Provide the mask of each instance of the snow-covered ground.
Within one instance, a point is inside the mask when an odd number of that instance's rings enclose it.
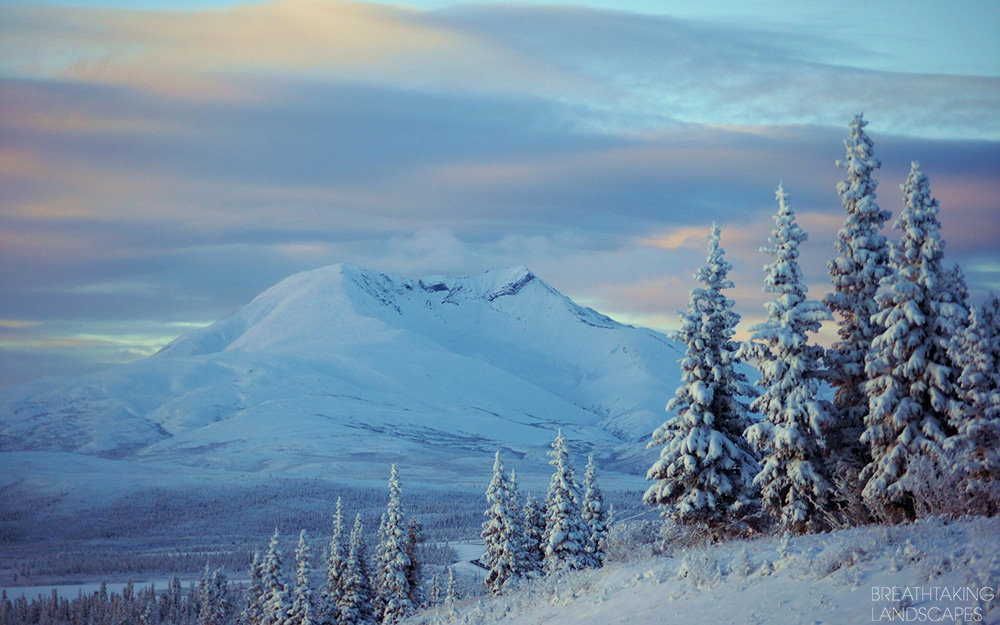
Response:
[[[841,625],[868,623],[934,622],[1000,624],[1000,604],[995,596],[1000,580],[1000,519],[979,519],[951,523],[935,519],[897,527],[874,526],[818,535],[738,541],[713,546],[671,549],[671,554],[610,563],[601,570],[590,570],[527,584],[503,597],[463,602],[451,609],[442,608],[415,616],[409,623],[433,624],[454,622],[481,625],[668,625],[674,623],[824,624]]]

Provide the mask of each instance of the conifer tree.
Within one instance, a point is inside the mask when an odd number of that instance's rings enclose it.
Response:
[[[211,573],[207,563],[200,581],[199,592],[199,598],[200,602],[198,620],[199,625],[224,625],[229,622],[232,610],[229,594],[229,587],[228,580],[220,568]]]
[[[566,441],[560,429],[552,445],[552,450],[548,454],[551,458],[550,462],[555,468],[546,498],[546,529],[543,537],[545,569],[550,573],[568,570],[576,570],[595,565],[593,555],[586,552],[586,544],[589,538],[590,529],[582,518],[581,499]]]
[[[373,606],[373,592],[370,581],[367,565],[367,558],[363,536],[363,528],[360,515],[357,515],[350,537],[350,543],[345,574],[344,589],[338,612],[339,616],[338,625],[373,625],[376,621]]]
[[[296,551],[296,580],[287,620],[288,625],[316,625],[315,614],[313,603],[313,594],[311,586],[312,567],[311,562],[311,550],[308,543],[308,537],[305,530],[301,530],[298,545]]]
[[[673,413],[653,434],[648,447],[662,446],[660,457],[647,472],[647,480],[657,480],[644,494],[645,504],[662,506],[662,516],[683,524],[704,524],[711,531],[720,531],[730,527],[755,505],[754,477],[758,470],[757,462],[743,433],[750,424],[745,399],[757,395],[744,374],[737,370],[740,347],[732,338],[739,316],[733,309],[734,303],[721,292],[734,286],[727,276],[733,265],[725,260],[718,226],[712,225],[707,262],[694,276],[705,286],[692,289],[687,311],[681,314],[681,329],[672,336],[686,346],[686,355],[681,361],[681,384],[667,406],[668,413]]]
[[[604,557],[604,542],[608,532],[607,521],[607,512],[604,504],[603,495],[597,483],[596,476],[596,467],[593,460],[593,455],[589,455],[586,469],[584,482],[585,492],[583,503],[582,517],[591,530],[587,546],[588,552],[592,554],[597,566],[603,565]]]
[[[317,610],[318,622],[322,625],[335,625],[338,621],[338,606],[342,603],[347,565],[347,548],[344,532],[344,524],[341,497],[337,498],[333,522],[333,534],[329,547],[326,579],[320,599],[320,604]]]
[[[284,576],[282,554],[279,545],[279,534],[277,528],[269,544],[268,551],[263,560],[261,570],[261,584],[263,588],[261,610],[261,625],[289,625],[287,621],[290,602]]]
[[[423,595],[422,580],[422,568],[419,556],[419,545],[424,541],[422,524],[415,518],[410,518],[407,524],[407,531],[406,554],[409,561],[409,565],[406,570],[406,576],[409,588],[410,601],[415,608],[423,605],[425,600]]]
[[[482,524],[481,534],[485,546],[484,562],[488,570],[484,583],[487,590],[495,595],[500,595],[505,584],[518,573],[519,546],[516,541],[516,529],[517,519],[513,517],[514,511],[511,489],[508,477],[505,473],[499,450],[496,451],[493,469],[493,476],[486,491],[488,506],[484,514],[486,519]]]
[[[883,519],[890,522],[916,518],[927,476],[910,469],[930,463],[936,473],[942,469],[942,447],[947,437],[956,431],[949,422],[949,412],[957,398],[955,384],[960,372],[953,362],[948,348],[951,338],[961,331],[968,314],[962,305],[960,287],[947,283],[955,275],[942,267],[944,243],[941,237],[937,201],[931,197],[928,179],[915,161],[904,185],[904,208],[894,226],[903,234],[898,244],[892,247],[893,274],[882,283],[885,289],[879,296],[880,310],[873,320],[885,330],[873,340],[867,364],[869,408],[862,440],[871,449],[872,461],[861,474],[865,484],[862,494],[871,509]]]
[[[410,598],[411,591],[407,574],[411,564],[406,552],[407,536],[405,514],[402,498],[402,487],[399,480],[396,466],[392,465],[389,486],[389,500],[385,516],[378,560],[381,566],[378,591],[381,607],[381,623],[386,624],[396,623],[413,612],[414,606]]]
[[[541,570],[544,557],[543,538],[545,531],[545,517],[541,505],[532,493],[528,493],[523,509],[523,566],[525,573],[533,573]]]
[[[759,361],[760,378],[757,384],[763,391],[750,407],[762,415],[762,420],[748,428],[746,434],[749,441],[762,456],[762,469],[753,482],[760,488],[763,506],[787,530],[798,532],[821,530],[826,524],[826,516],[831,506],[831,486],[823,458],[822,429],[830,420],[830,405],[818,399],[820,362],[823,354],[823,347],[810,344],[808,334],[818,330],[822,321],[829,318],[830,313],[820,302],[808,299],[799,264],[799,245],[807,239],[807,234],[798,226],[786,193],[780,185],[776,195],[779,203],[769,247],[761,250],[775,259],[765,267],[765,292],[774,294],[775,299],[765,304],[768,314],[765,322],[752,328],[752,351]]]
[[[446,604],[451,605],[460,600],[461,598],[454,575],[454,571],[452,567],[448,567],[448,579],[445,598]]]
[[[263,593],[262,576],[262,559],[259,552],[255,551],[253,554],[249,570],[249,581],[245,596],[246,598],[246,604],[240,616],[240,621],[245,624],[256,625],[261,621],[263,616],[262,607],[263,602],[261,597]],[[172,589],[174,578],[173,577],[170,584]],[[176,620],[174,616],[167,620]]]
[[[845,141],[846,157],[836,164],[847,171],[847,179],[838,184],[837,189],[847,214],[836,243],[837,257],[827,264],[834,291],[823,299],[836,318],[839,338],[825,354],[828,380],[836,387],[833,417],[824,430],[831,468],[844,488],[852,488],[861,470],[870,460],[868,450],[860,441],[868,406],[866,391],[865,361],[874,337],[882,332],[872,318],[878,310],[876,297],[881,281],[889,275],[889,244],[880,231],[891,215],[876,204],[877,181],[871,175],[882,165],[873,153],[873,143],[864,130],[868,123],[859,113],[850,123],[850,138]]]
[[[983,305],[970,310],[969,323],[952,341],[953,359],[960,369],[957,385],[958,400],[953,406],[950,417],[958,432],[945,442],[954,459],[953,472],[959,476],[960,495],[966,502],[966,512],[994,515],[1000,513],[1000,489],[997,485],[1000,480],[1000,424],[1000,298],[992,294]]]

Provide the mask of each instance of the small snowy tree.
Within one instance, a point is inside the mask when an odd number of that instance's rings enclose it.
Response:
[[[541,570],[544,557],[543,538],[545,531],[545,517],[540,503],[532,493],[527,494],[522,513],[522,533],[523,539],[522,558],[524,573],[533,573]]]
[[[414,607],[422,606],[425,602],[422,584],[422,569],[418,553],[419,545],[424,541],[422,524],[415,518],[411,518],[407,524],[407,531],[406,554],[409,561],[409,565],[406,570],[406,575],[410,591],[410,600]]]
[[[249,570],[249,582],[246,593],[246,602],[245,607],[240,616],[241,622],[251,625],[257,625],[261,622],[263,614],[262,607],[263,586],[262,581],[262,569],[263,563],[259,552],[254,551]],[[172,577],[170,589],[173,590],[173,582],[178,581]],[[176,617],[168,616],[169,620],[176,621]],[[175,608],[171,602],[171,611]]]
[[[662,445],[660,457],[647,472],[647,480],[657,480],[644,494],[645,504],[661,506],[664,518],[683,524],[702,524],[712,532],[728,529],[746,513],[755,502],[753,480],[758,470],[757,462],[742,432],[750,425],[747,406],[742,399],[756,396],[745,375],[737,370],[739,345],[731,339],[740,316],[732,310],[734,303],[721,292],[734,286],[727,277],[732,265],[725,260],[718,227],[714,223],[709,239],[709,253],[706,264],[695,275],[704,286],[692,289],[687,311],[681,314],[681,329],[672,336],[687,347],[685,358],[680,361],[682,382],[666,407],[670,417],[654,431],[648,447]]]
[[[499,595],[507,582],[518,574],[519,545],[518,540],[517,521],[509,477],[504,472],[504,467],[498,450],[495,455],[492,478],[486,490],[487,507],[481,533],[485,546],[484,563],[488,569],[484,582],[486,589],[494,595]]]
[[[881,281],[889,275],[889,244],[880,231],[891,215],[876,204],[877,181],[871,175],[882,164],[873,154],[873,143],[864,130],[868,123],[859,113],[850,123],[850,138],[845,141],[846,157],[836,164],[847,171],[847,180],[840,182],[837,189],[847,215],[836,242],[837,257],[827,264],[834,291],[823,300],[836,317],[839,338],[826,353],[827,378],[836,388],[833,417],[824,428],[829,463],[842,488],[852,489],[862,468],[870,461],[868,450],[860,441],[868,406],[866,391],[865,361],[874,337],[882,332],[872,318],[878,310],[876,297]],[[857,493],[842,493],[845,498],[857,498]]]
[[[586,549],[593,555],[598,567],[604,564],[604,543],[608,533],[607,520],[607,514],[602,493],[597,483],[596,474],[596,467],[593,460],[593,455],[589,455],[586,469],[584,483],[585,491],[582,515],[584,520],[590,528],[590,534]]]
[[[757,357],[760,374],[758,385],[763,391],[750,407],[762,415],[762,420],[746,429],[747,439],[762,456],[762,469],[753,482],[760,488],[763,506],[785,529],[796,532],[813,531],[824,528],[826,513],[830,511],[831,485],[824,464],[821,431],[830,419],[829,404],[818,399],[818,378],[823,347],[810,344],[808,334],[818,330],[822,321],[831,315],[821,302],[808,299],[798,260],[800,244],[807,239],[807,234],[798,226],[786,193],[780,185],[776,195],[779,205],[768,247],[761,250],[775,259],[765,267],[765,292],[775,294],[775,299],[765,304],[768,314],[765,322],[753,327],[751,352]]]
[[[407,574],[411,564],[406,552],[406,545],[408,541],[402,495],[402,488],[395,465],[393,463],[389,483],[389,500],[385,514],[378,560],[380,564],[378,591],[381,608],[381,623],[387,624],[395,623],[413,613],[414,607],[410,597],[411,591]]]
[[[279,545],[279,534],[277,528],[269,544],[268,552],[263,559],[261,583],[263,588],[261,609],[262,613],[261,625],[287,625],[288,612],[291,606],[284,577],[282,555]]]
[[[925,478],[910,473],[911,466],[919,458],[925,474],[927,462],[941,467],[943,442],[954,430],[949,423],[949,411],[957,399],[955,383],[960,372],[953,362],[949,350],[950,339],[961,331],[968,314],[963,306],[958,286],[946,282],[955,275],[942,267],[944,242],[941,238],[937,200],[931,198],[927,177],[915,161],[903,189],[905,205],[895,225],[902,233],[901,241],[892,248],[893,275],[883,281],[884,291],[879,296],[880,311],[873,320],[885,330],[873,340],[867,364],[869,406],[862,441],[870,447],[872,459],[861,474],[865,484],[862,493],[870,508],[884,520],[897,521],[915,518]]]
[[[954,403],[950,416],[957,433],[946,441],[946,446],[953,458],[953,472],[958,475],[960,494],[965,502],[965,512],[993,515],[1000,513],[1000,446],[1000,330],[1000,298],[992,294],[982,306],[971,308],[968,326],[953,338],[951,345],[954,360],[960,369],[957,385],[958,401]]]
[[[231,610],[228,581],[220,568],[210,573],[209,566],[207,563],[200,580],[199,589],[199,604],[198,625],[225,625],[229,622]]]
[[[553,449],[549,452],[550,462],[555,468],[546,498],[546,529],[543,538],[545,568],[550,574],[565,570],[576,570],[596,565],[593,555],[586,552],[586,547],[590,533],[590,527],[583,521],[579,492],[565,437],[560,429],[552,445]]]
[[[288,625],[316,625],[315,614],[311,584],[312,567],[311,562],[311,550],[308,543],[308,537],[305,530],[301,530],[298,545],[296,551],[296,581],[287,621]]]
[[[357,514],[351,536],[344,577],[343,592],[338,609],[338,625],[374,625],[376,621],[373,606],[373,592],[369,577],[361,517]]]
[[[342,500],[338,496],[333,521],[333,534],[329,547],[326,578],[317,610],[317,620],[320,625],[335,625],[338,621],[338,607],[342,601],[347,565],[347,559],[342,506]]]

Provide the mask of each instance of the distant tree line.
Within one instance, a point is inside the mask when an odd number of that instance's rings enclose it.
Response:
[[[428,605],[456,601],[460,592],[451,573],[444,590],[435,576],[428,594],[421,564],[422,529],[420,522],[405,513],[402,486],[394,464],[389,482],[389,501],[378,530],[375,558],[370,560],[360,513],[356,516],[349,536],[345,529],[342,500],[338,498],[333,521],[333,536],[324,557],[324,580],[317,584],[307,531],[301,530],[295,554],[293,575],[289,579],[280,545],[280,535],[276,529],[265,553],[253,553],[247,587],[231,583],[221,568],[211,571],[207,564],[198,583],[184,590],[175,575],[163,593],[151,586],[136,592],[130,581],[120,593],[108,593],[106,583],[96,592],[71,599],[59,596],[54,589],[50,596],[8,598],[5,590],[0,598],[0,625],[390,625]]]
[[[837,256],[827,264],[834,291],[821,301],[809,300],[799,264],[799,246],[807,239],[780,185],[775,227],[763,252],[774,260],[765,267],[764,291],[772,295],[764,322],[753,327],[749,343],[732,340],[739,317],[723,290],[733,288],[717,225],[711,230],[707,263],[695,275],[702,285],[693,289],[676,338],[688,347],[681,362],[682,382],[666,408],[672,415],[654,432],[649,447],[661,447],[660,459],[648,470],[648,479],[656,481],[643,496],[646,504],[659,505],[666,520],[716,536],[774,525],[782,531],[809,532],[876,521],[898,523],[926,515],[997,514],[1000,506],[1000,300],[992,294],[982,306],[971,306],[960,266],[945,266],[937,200],[932,198],[928,179],[916,161],[902,187],[904,206],[894,226],[901,232],[898,243],[890,244],[880,230],[891,215],[876,204],[874,170],[880,167],[860,114],[851,121],[846,158],[838,163],[848,174],[837,188],[847,215],[836,244]],[[824,320],[836,320],[838,339],[829,350],[811,341]],[[761,375],[753,387],[737,365],[744,360],[755,363]],[[824,382],[833,388],[832,401],[820,395]]]

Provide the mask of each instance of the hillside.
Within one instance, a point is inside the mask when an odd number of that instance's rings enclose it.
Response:
[[[558,427],[565,429],[576,453],[594,453],[612,481],[639,488],[650,457],[642,443],[663,418],[663,407],[678,382],[680,347],[662,334],[621,324],[571,301],[524,267],[494,271],[472,278],[429,277],[408,280],[341,264],[290,276],[218,322],[180,337],[151,358],[80,378],[45,380],[0,391],[0,441],[6,486],[31,481],[35,487],[71,479],[46,470],[54,463],[85,464],[94,471],[136,476],[171,474],[194,479],[228,473],[384,481],[385,466],[397,462],[410,482],[478,484],[487,473],[493,451],[501,447],[516,461],[529,486],[542,486],[548,475],[545,453]]]
[[[613,546],[616,561],[598,570],[588,570],[526,584],[503,597],[477,600],[431,610],[406,622],[416,624],[474,623],[478,625],[664,625],[687,623],[745,623],[758,625],[895,623],[908,622],[969,623],[1000,624],[1000,601],[997,597],[1000,561],[996,546],[1000,519],[978,518],[957,522],[929,518],[910,525],[861,527],[825,534],[726,542],[716,545],[694,547],[668,546],[666,554],[652,557],[632,540]]]

